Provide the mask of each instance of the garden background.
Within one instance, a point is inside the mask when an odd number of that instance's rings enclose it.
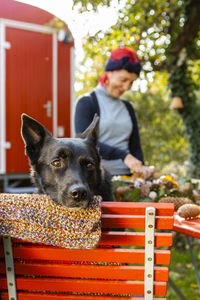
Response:
[[[139,80],[133,85],[133,89],[125,94],[125,98],[132,102],[137,113],[143,150],[146,164],[155,166],[157,171],[165,174],[174,173],[184,177],[200,179],[200,17],[200,1],[192,0],[157,0],[153,1],[147,0],[136,1],[131,0],[119,1],[120,7],[116,24],[111,27],[106,31],[99,31],[93,36],[89,35],[84,38],[83,48],[85,56],[82,62],[76,79],[79,83],[79,89],[76,97],[90,91],[98,84],[98,79],[103,72],[103,68],[111,50],[120,46],[129,46],[134,48],[142,59],[143,71]],[[192,266],[189,251],[186,245],[184,235],[175,233],[170,276],[173,281],[179,286],[188,300],[196,300],[200,297],[196,280]],[[74,0],[74,5],[81,5],[80,10],[98,10],[99,4],[109,6],[113,4],[111,0],[97,1]],[[180,299],[169,286],[167,299]],[[200,261],[199,247],[198,241],[194,241],[195,256]],[[179,103],[177,108],[177,98]],[[200,271],[200,262],[198,266]]]
[[[200,179],[200,17],[200,0],[122,0],[80,0],[56,1],[56,7],[52,8],[54,1],[36,0],[35,5],[51,8],[51,12],[60,11],[64,12],[64,5],[73,5],[72,9],[66,10],[66,16],[65,20],[68,24],[75,11],[79,13],[72,33],[77,36],[86,26],[80,24],[82,14],[93,14],[93,25],[91,19],[85,20],[85,25],[91,24],[90,33],[84,35],[83,46],[83,57],[76,70],[76,88],[77,98],[84,93],[90,92],[97,84],[111,50],[120,46],[129,46],[134,48],[142,59],[143,69],[139,79],[135,82],[131,91],[127,92],[124,96],[134,105],[137,114],[140,130],[141,140],[146,165],[155,165],[157,173],[166,174],[173,173],[183,177]],[[172,259],[170,276],[181,289],[187,300],[200,300],[199,292],[184,235],[174,234],[174,246],[172,250]],[[114,25],[103,31],[98,31],[95,35],[91,35],[91,30],[95,28],[99,19],[95,13],[102,12],[103,7],[114,13],[109,15],[110,21]],[[199,241],[195,240],[194,245],[195,255],[199,262],[198,267],[200,271]],[[169,286],[167,299],[180,299]],[[104,15],[100,21],[102,29],[108,22],[108,15],[104,9]],[[77,38],[74,45],[79,45],[83,42]],[[24,0],[23,2],[35,2],[30,0]]]

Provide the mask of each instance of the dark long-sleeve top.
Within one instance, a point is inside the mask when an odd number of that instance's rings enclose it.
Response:
[[[126,107],[130,115],[133,125],[133,129],[129,141],[129,152],[123,150],[104,143],[99,142],[98,145],[101,157],[107,160],[112,160],[121,158],[123,161],[126,156],[129,153],[144,163],[142,150],[141,146],[139,133],[138,124],[135,112],[133,106],[127,101],[122,99],[122,100]],[[77,134],[82,132],[89,126],[93,119],[95,112],[100,117],[100,111],[97,98],[95,92],[92,92],[90,95],[84,96],[79,99],[76,105],[75,114],[75,130]]]

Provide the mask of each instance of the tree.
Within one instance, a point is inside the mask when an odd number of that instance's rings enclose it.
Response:
[[[163,83],[166,79],[166,76],[159,76],[154,84],[153,90],[149,89],[147,93],[143,93],[132,91],[127,92],[123,97],[131,102],[132,102],[137,114],[140,131],[141,141],[144,154],[145,164],[155,166],[157,170],[177,173],[181,175],[185,175],[183,163],[187,160],[188,152],[188,143],[184,133],[184,126],[181,117],[173,110],[169,110],[169,104],[170,100],[167,89],[163,89]]]
[[[190,165],[190,172],[193,177],[200,178],[200,108],[197,99],[196,92],[200,87],[200,82],[198,73],[200,62],[200,0],[156,0],[152,1],[148,0],[142,0],[138,1],[132,0],[126,0],[123,7],[119,12],[119,17],[117,23],[105,33],[99,32],[94,37],[87,37],[84,46],[86,57],[92,58],[96,69],[96,75],[98,75],[98,71],[104,62],[110,50],[118,46],[131,46],[136,49],[143,62],[143,70],[142,79],[148,81],[149,75],[159,71],[161,73],[168,72],[168,86],[171,91],[171,97],[177,96],[181,97],[183,104],[183,108],[178,111],[183,120],[190,147],[190,153],[189,157]],[[87,1],[87,3],[95,4],[93,8],[97,8],[100,2],[109,6],[109,1]],[[84,2],[78,0],[75,2]]]

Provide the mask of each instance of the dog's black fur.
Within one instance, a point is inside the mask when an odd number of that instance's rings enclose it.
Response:
[[[29,158],[31,167],[31,173],[33,182],[38,188],[40,193],[49,194],[53,201],[67,207],[75,207],[86,208],[90,203],[94,195],[101,195],[104,201],[113,201],[112,188],[109,174],[100,166],[100,158],[97,147],[97,134],[99,117],[95,115],[93,121],[86,131],[75,138],[54,138],[51,134],[42,124],[25,114],[22,114],[22,126],[21,133],[25,144],[26,154]]]

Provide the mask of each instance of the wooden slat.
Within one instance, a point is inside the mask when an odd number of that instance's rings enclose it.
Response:
[[[118,294],[143,295],[144,291],[144,283],[141,281],[135,281],[101,280],[87,280],[56,278],[20,278],[22,277],[16,279],[16,286],[18,290],[27,290],[46,291],[69,292],[88,293]],[[154,282],[154,295],[166,295],[166,282]],[[7,285],[6,278],[0,278],[0,289],[6,289]]]
[[[143,247],[145,244],[145,233],[143,232],[114,232],[110,231],[108,232],[102,232],[101,241],[100,239],[99,245],[103,245],[122,246],[139,246]],[[168,247],[172,245],[172,234],[170,233],[156,233],[155,236],[155,247]]]
[[[78,295],[69,295],[57,294],[37,293],[25,293],[21,292],[19,293],[18,294],[18,300],[64,300],[110,300],[125,300],[123,299],[130,300],[146,300],[142,297],[126,297],[124,295],[122,299],[122,297],[112,296],[110,297],[106,296],[102,296]],[[8,298],[8,294],[5,292],[4,292],[0,295],[2,296],[1,300],[9,300]],[[168,300],[165,298],[153,298],[153,300]]]
[[[127,228],[144,229],[145,227],[145,216],[141,216],[123,215],[117,215],[103,214],[102,217],[102,227],[105,228]],[[159,217],[157,215],[156,219],[155,228],[158,229],[173,229],[173,222],[174,224],[173,216],[166,216],[168,217],[163,216]]]
[[[174,224],[173,229],[174,231],[182,233],[186,235],[191,236],[197,239],[200,239],[200,219],[199,217],[192,219],[188,220],[181,217],[176,213],[174,215]]]
[[[82,278],[106,279],[131,280],[144,280],[144,266],[113,266],[105,265],[101,266],[93,265],[81,265],[75,264],[69,265],[65,264],[45,263],[38,263],[34,262],[22,263],[17,262],[15,265],[15,274],[17,275],[32,276],[30,275],[39,276],[59,277]],[[168,268],[164,267],[154,267],[154,281],[168,281]],[[5,274],[5,265],[1,261],[0,266],[0,273]]]
[[[145,211],[146,207],[150,206],[156,208],[156,215],[159,216],[173,216],[174,210],[174,204],[170,203],[151,203],[137,202],[139,203],[131,202],[102,202],[102,213],[105,214],[109,214],[130,215],[145,215]]]
[[[111,231],[107,232],[103,232],[101,238],[99,245],[104,245],[123,246],[138,246],[142,247],[145,246],[145,233],[143,232],[114,232]],[[155,247],[168,247],[172,245],[172,234],[170,233],[155,233]]]
[[[73,249],[73,250],[48,246],[36,245],[32,244],[32,246],[24,244],[13,247],[14,258],[17,259],[21,258],[23,259],[42,260],[65,261],[74,261],[81,262],[79,261],[98,262],[108,262],[131,263],[144,264],[144,249],[105,249],[83,250]],[[169,250],[155,250],[154,260],[156,264],[163,264],[167,265],[170,263],[171,253]],[[2,250],[0,257],[4,259]]]

